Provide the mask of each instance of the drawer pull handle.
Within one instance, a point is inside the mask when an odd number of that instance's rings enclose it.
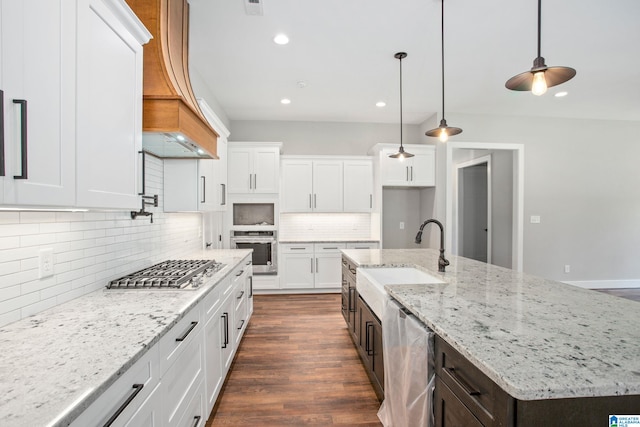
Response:
[[[244,318],[243,320],[242,318],[240,325],[240,326],[236,329],[241,330],[245,322]]]
[[[191,324],[187,331],[182,336],[175,339],[176,342],[180,342],[184,341],[194,328],[197,326],[198,322],[196,321],[192,322],[191,323]]]
[[[335,247],[323,247],[324,250],[336,250],[339,248]]]
[[[304,250],[307,248],[301,247],[292,247],[289,249],[294,250]]]
[[[194,418],[194,422],[193,427],[197,427],[199,425],[202,418],[201,416],[195,416]]]
[[[0,176],[5,176],[5,166],[4,145],[4,136],[5,132],[4,127],[4,92],[0,89]]]
[[[346,266],[347,264],[346,260],[343,259],[342,261],[342,265]]]
[[[356,274],[356,270],[351,268],[351,266],[348,267],[349,271],[353,274]]]
[[[372,356],[374,353],[373,346],[371,345],[373,341],[373,337],[371,337],[369,332],[371,327],[372,332],[373,330],[373,324],[370,320],[365,322],[366,327],[365,336],[365,350],[368,356]]]
[[[27,172],[28,165],[27,146],[28,148],[27,128],[27,101],[20,99],[14,99],[13,103],[20,105],[21,114],[20,133],[21,170],[21,175],[15,175],[13,179],[28,179],[28,170]]]
[[[243,289],[237,297],[237,299],[241,299],[243,296],[245,292]]]
[[[445,368],[452,378],[468,395],[473,396],[478,396],[481,394],[480,391],[475,390],[464,381],[461,377],[457,375],[455,367],[445,367]]]
[[[235,276],[237,277],[241,276],[244,272],[244,270],[240,270]]]
[[[110,427],[113,423],[126,408],[137,395],[141,392],[145,384],[133,384],[132,388],[135,389],[134,390],[118,409],[107,421],[104,425],[104,427]]]

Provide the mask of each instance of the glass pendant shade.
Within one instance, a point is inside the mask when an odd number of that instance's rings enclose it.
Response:
[[[521,73],[511,78],[505,83],[505,87],[511,90],[518,91],[530,91],[535,95],[539,96],[545,93],[548,88],[564,83],[573,78],[576,74],[576,70],[569,67],[559,66],[549,67],[545,64],[545,60],[541,55],[541,0],[538,0],[538,55],[534,60],[532,69]]]

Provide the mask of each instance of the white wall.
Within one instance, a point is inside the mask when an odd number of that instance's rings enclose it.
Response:
[[[525,144],[524,213],[524,272],[563,281],[640,279],[640,263],[636,261],[640,255],[640,176],[638,165],[640,157],[640,122],[510,117],[499,116],[450,114],[449,121],[465,130],[455,141],[509,143]],[[443,201],[446,177],[439,173],[437,178],[438,202]],[[444,150],[438,149],[438,171],[444,171]],[[541,215],[541,224],[530,224],[530,215]],[[438,212],[444,218],[444,203],[438,203]],[[571,273],[564,274],[564,264],[571,265]]]
[[[201,218],[197,213],[162,213],[162,194],[163,172],[161,160],[146,156],[147,194],[159,194],[160,207],[149,208],[154,214],[152,225],[149,217],[130,218],[130,212],[0,212],[0,326],[23,318],[90,292],[103,288],[110,280],[157,262],[171,258],[178,258],[202,247]],[[52,248],[54,252],[54,276],[38,279],[39,251],[43,248]]]
[[[321,122],[271,121],[232,121],[230,130],[232,141],[276,141],[283,142],[282,154],[293,155],[365,155],[372,146],[378,143],[399,143],[400,124]],[[427,142],[424,133],[420,134],[420,127],[416,125],[403,125],[403,144]]]

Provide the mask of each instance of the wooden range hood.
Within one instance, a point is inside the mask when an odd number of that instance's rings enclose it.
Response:
[[[210,157],[217,158],[217,134],[208,123],[200,109],[192,90],[189,74],[188,61],[189,6],[186,0],[125,0],[154,37],[144,47],[143,80],[143,146],[147,147],[146,142],[157,143],[162,140],[190,147],[196,154],[198,147],[207,153],[203,155],[194,154],[194,157]],[[162,157],[175,157],[171,154],[165,155],[149,149],[153,153]]]

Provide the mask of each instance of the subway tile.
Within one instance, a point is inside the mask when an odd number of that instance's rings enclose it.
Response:
[[[36,303],[23,306],[21,310],[21,314],[22,318],[24,318],[38,313],[49,308],[51,308],[57,305],[57,301],[54,295],[54,297],[46,299],[42,299]]]
[[[0,224],[18,224],[20,221],[20,213],[18,212],[0,212]]]
[[[56,242],[56,234],[38,234],[36,235],[29,235],[20,237],[20,246],[23,247],[43,246],[52,244]]]
[[[71,282],[65,282],[67,283],[57,284],[49,287],[40,291],[40,295],[43,300],[45,299],[54,298],[59,295],[69,291],[72,289]]]
[[[20,246],[19,243],[20,239],[19,236],[14,236],[10,237],[4,237],[0,238],[0,250],[7,249],[16,248]]]
[[[33,292],[38,292],[49,287],[55,286],[56,284],[55,276],[51,276],[44,279],[40,279],[34,280],[28,282],[22,283],[21,288],[21,294],[29,294]]]
[[[0,326],[15,322],[21,319],[21,310],[19,309],[14,310],[6,313],[2,313],[2,305],[0,305]]]
[[[49,223],[56,222],[56,212],[48,212],[28,211],[24,211],[20,213],[20,223],[26,224],[35,223],[39,224],[42,223]]]
[[[57,233],[55,234],[56,242],[70,242],[80,240],[82,239],[84,235],[84,231],[67,231],[69,232]]]
[[[0,237],[17,236],[34,235],[39,233],[40,229],[39,224],[0,224]]]
[[[19,272],[21,269],[21,262],[19,261],[12,261],[8,262],[0,263],[0,283],[2,282],[2,278],[1,276],[5,275]]]
[[[66,222],[56,222],[54,223],[44,223],[40,224],[40,233],[57,233],[66,232],[70,231],[70,223]]]
[[[0,288],[4,288],[20,284],[34,280],[38,279],[38,272],[34,269],[30,270],[22,271],[12,274],[5,275],[0,278]]]
[[[8,300],[19,297],[21,294],[21,289],[20,285],[15,285],[8,287],[2,288],[0,292],[0,302]],[[3,311],[3,304],[0,304],[0,313],[4,312]]]
[[[34,292],[27,294],[21,295],[17,297],[3,301],[0,305],[0,313],[4,313],[9,312],[14,310],[18,310],[27,305],[34,304],[40,300],[39,292]]]

